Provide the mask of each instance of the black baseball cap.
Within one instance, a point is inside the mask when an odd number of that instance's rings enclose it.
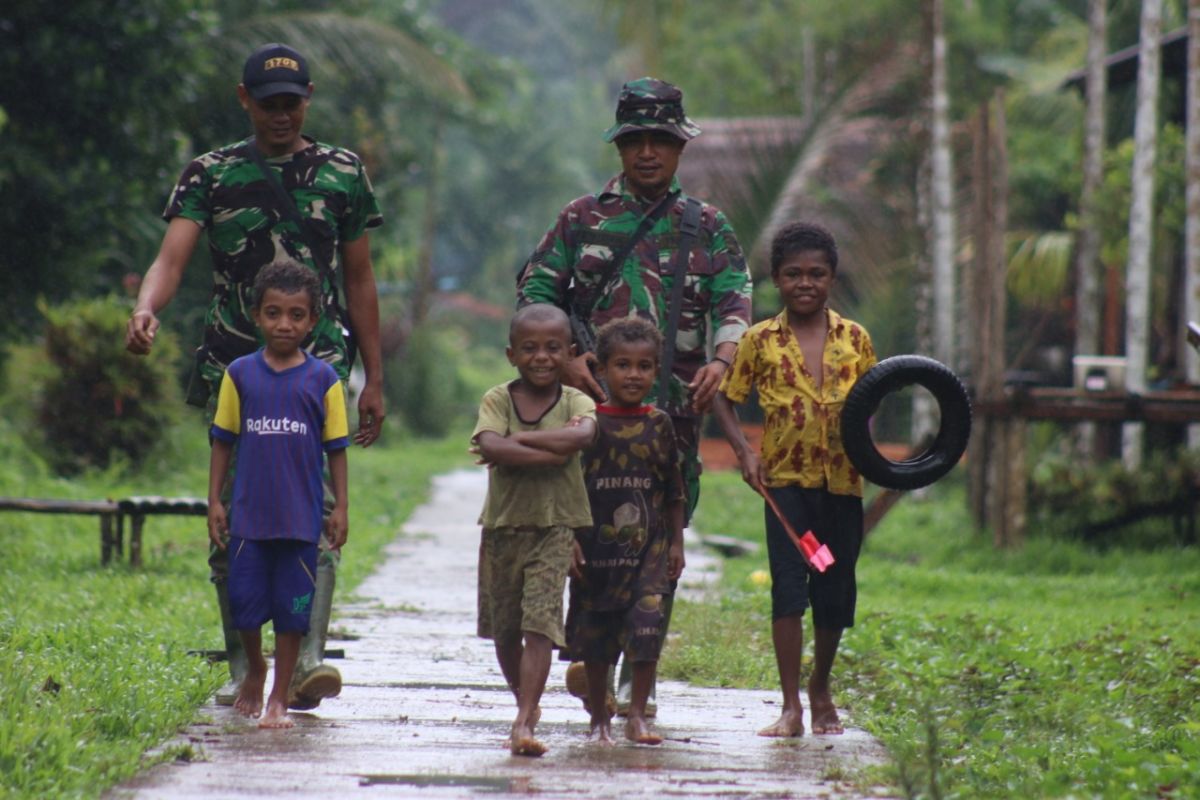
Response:
[[[270,43],[260,47],[247,58],[243,70],[242,83],[252,98],[259,100],[278,94],[292,94],[308,97],[310,80],[307,62],[295,49],[281,43]]]

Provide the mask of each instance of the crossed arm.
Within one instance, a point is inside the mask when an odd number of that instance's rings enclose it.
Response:
[[[593,419],[585,417],[574,417],[563,428],[533,431],[518,431],[506,436],[493,431],[483,431],[475,438],[471,451],[480,457],[480,463],[490,465],[527,466],[561,465],[572,455],[592,443],[596,434],[596,424]]]

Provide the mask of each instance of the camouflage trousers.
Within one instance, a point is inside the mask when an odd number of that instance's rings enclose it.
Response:
[[[700,476],[702,472],[702,466],[699,455],[699,443],[703,417],[680,417],[672,416],[672,422],[675,430],[677,455],[680,463],[686,496],[684,515],[684,526],[688,525],[698,503],[700,494]]]

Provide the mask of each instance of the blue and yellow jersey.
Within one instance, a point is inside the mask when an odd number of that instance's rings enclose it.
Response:
[[[211,433],[214,438],[237,445],[230,527],[232,535],[250,539],[289,538],[317,542],[322,528],[323,453],[348,447],[349,437],[344,390],[332,366],[306,353],[304,363],[280,372],[269,367],[261,350],[233,361],[223,377]]]

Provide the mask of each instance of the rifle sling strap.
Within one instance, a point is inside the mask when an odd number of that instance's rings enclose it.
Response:
[[[667,194],[643,217],[632,234],[613,255],[606,265],[589,299],[585,301],[579,292],[574,293],[573,303],[575,314],[582,320],[588,323],[594,306],[607,292],[609,285],[616,273],[633,249],[645,236],[666,211],[674,205],[680,193],[676,191]]]
[[[690,253],[699,235],[701,219],[702,205],[699,200],[689,197],[686,202],[680,225],[680,239],[672,260],[672,273],[673,277],[670,300],[667,310],[668,316],[667,328],[664,332],[664,344],[661,362],[657,396],[659,408],[669,409],[670,391],[670,381],[672,373],[678,327],[681,313],[683,291],[687,273]]]
[[[280,178],[267,163],[258,147],[252,140],[247,146],[248,153],[263,175],[271,189],[283,213],[296,227],[323,279],[327,280],[330,286],[334,305],[340,309],[336,280],[332,267],[323,257],[310,230],[308,221],[300,213],[293,198],[285,189]]]

